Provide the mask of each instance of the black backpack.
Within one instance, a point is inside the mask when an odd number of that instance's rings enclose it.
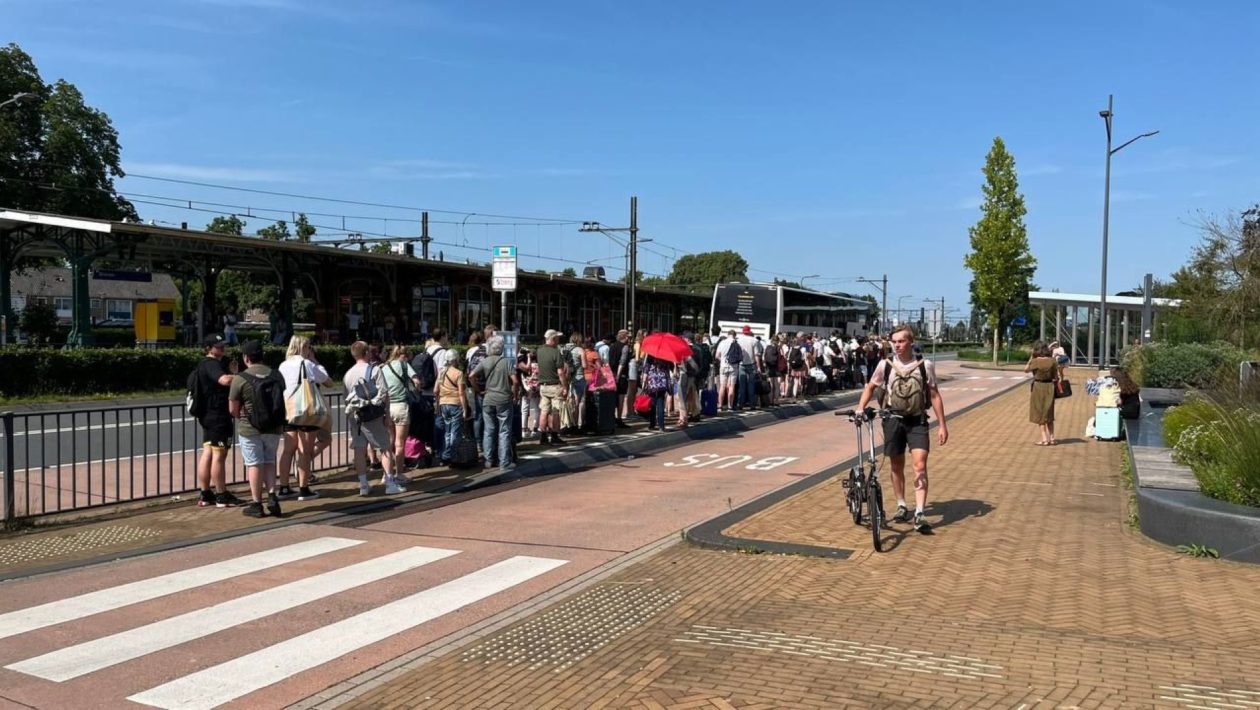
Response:
[[[437,379],[436,366],[432,355],[426,350],[417,354],[413,359],[411,365],[417,376],[420,381],[420,388],[427,391],[433,389]]]
[[[200,375],[200,366],[191,372],[187,378],[186,409],[189,415],[197,419],[203,418],[207,412],[208,406],[208,397],[203,385]]]
[[[765,349],[763,355],[763,361],[767,370],[777,372],[780,353],[778,346],[771,342]]]
[[[804,367],[805,363],[805,359],[802,348],[798,346],[795,346],[790,349],[788,361],[792,369],[799,369]]]
[[[738,365],[742,363],[743,357],[743,350],[737,340],[731,339],[730,345],[725,356],[725,363],[733,365]]]
[[[248,420],[251,426],[261,433],[275,430],[283,426],[286,422],[285,393],[285,383],[283,377],[273,370],[268,376],[261,376],[242,373],[250,383],[250,409]]]

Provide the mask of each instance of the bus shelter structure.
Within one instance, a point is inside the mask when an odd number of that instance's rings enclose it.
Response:
[[[1098,295],[1036,291],[1029,293],[1029,303],[1034,308],[1040,307],[1039,335],[1042,341],[1057,341],[1069,355],[1073,364],[1094,365],[1115,363],[1124,348],[1135,343],[1145,343],[1155,340],[1162,315],[1180,305],[1180,300],[1150,297],[1149,286],[1145,295],[1119,295],[1107,297],[1105,318],[1100,315],[1101,302]],[[1104,329],[1108,329],[1110,334],[1107,354],[1102,352]]]
[[[501,306],[506,306],[509,323],[525,338],[537,338],[549,327],[599,337],[615,333],[622,324],[623,284],[522,269],[515,292],[502,294],[491,291],[491,265],[467,260],[463,262],[341,248],[345,243],[280,241],[145,224],[84,219],[0,208],[0,313],[12,331],[14,320],[10,279],[17,265],[32,259],[65,263],[72,274],[72,310],[69,348],[93,345],[89,282],[95,269],[129,269],[167,273],[184,285],[184,303],[189,303],[187,285],[200,282],[202,294],[197,321],[198,338],[215,331],[223,314],[215,312],[217,280],[226,269],[260,275],[278,287],[277,310],[287,324],[294,324],[294,304],[299,298],[310,299],[317,337],[329,342],[345,339],[347,315],[354,312],[368,338],[408,342],[439,326],[451,333],[468,332],[500,320]],[[708,294],[692,294],[667,288],[640,288],[634,326],[674,331],[703,329],[708,318]],[[381,335],[383,323],[397,324],[391,339]]]

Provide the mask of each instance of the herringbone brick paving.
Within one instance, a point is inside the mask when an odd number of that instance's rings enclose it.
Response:
[[[934,537],[889,530],[884,554],[870,552],[869,531],[846,518],[837,481],[817,486],[727,530],[733,536],[845,547],[860,551],[847,561],[716,552],[676,546],[607,580],[602,585],[638,585],[678,597],[676,601],[567,667],[551,658],[483,658],[476,650],[515,630],[529,634],[532,618],[484,641],[420,667],[356,700],[356,707],[525,707],[730,708],[783,707],[1132,708],[1155,707],[1260,708],[1260,568],[1187,558],[1146,540],[1125,525],[1127,493],[1120,478],[1121,444],[1086,441],[1081,434],[1094,402],[1083,394],[1059,403],[1059,447],[1035,447],[1036,428],[1027,423],[1027,392],[1021,387],[951,422],[951,443],[932,454]],[[589,647],[579,628],[555,632]]]

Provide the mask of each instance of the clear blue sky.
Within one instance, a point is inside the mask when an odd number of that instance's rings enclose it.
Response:
[[[1098,292],[1105,131],[1097,113],[1115,93],[1117,139],[1158,128],[1163,132],[1116,155],[1113,171],[1110,291],[1136,286],[1147,270],[1163,277],[1183,263],[1197,239],[1198,213],[1222,214],[1260,201],[1255,39],[1260,6],[1253,2],[872,3],[832,2],[444,2],[304,0],[0,0],[1,41],[15,41],[33,55],[46,80],[66,77],[115,120],[129,172],[272,190],[473,212],[627,223],[628,195],[638,194],[641,235],[656,239],[640,262],[647,273],[666,273],[674,253],[736,248],[752,263],[754,280],[819,274],[808,285],[865,292],[851,277],[890,274],[890,305],[944,296],[952,308],[967,300],[967,229],[978,217],[981,166],[994,136],[1001,135],[1017,160],[1040,287]],[[519,242],[522,251],[619,266],[621,249],[599,235],[579,234],[572,226],[489,227],[434,224],[434,237],[471,248],[444,247],[447,257],[483,257],[489,244]],[[124,190],[262,208],[405,217],[415,214],[220,191],[128,177]],[[202,225],[212,215],[139,204],[143,217]],[[404,235],[418,228],[395,220],[388,231]],[[379,232],[383,222],[351,222],[352,227]]]

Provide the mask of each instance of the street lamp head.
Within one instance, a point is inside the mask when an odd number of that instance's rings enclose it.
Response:
[[[1112,117],[1112,112],[1109,110],[1099,110],[1099,116],[1105,119]]]

